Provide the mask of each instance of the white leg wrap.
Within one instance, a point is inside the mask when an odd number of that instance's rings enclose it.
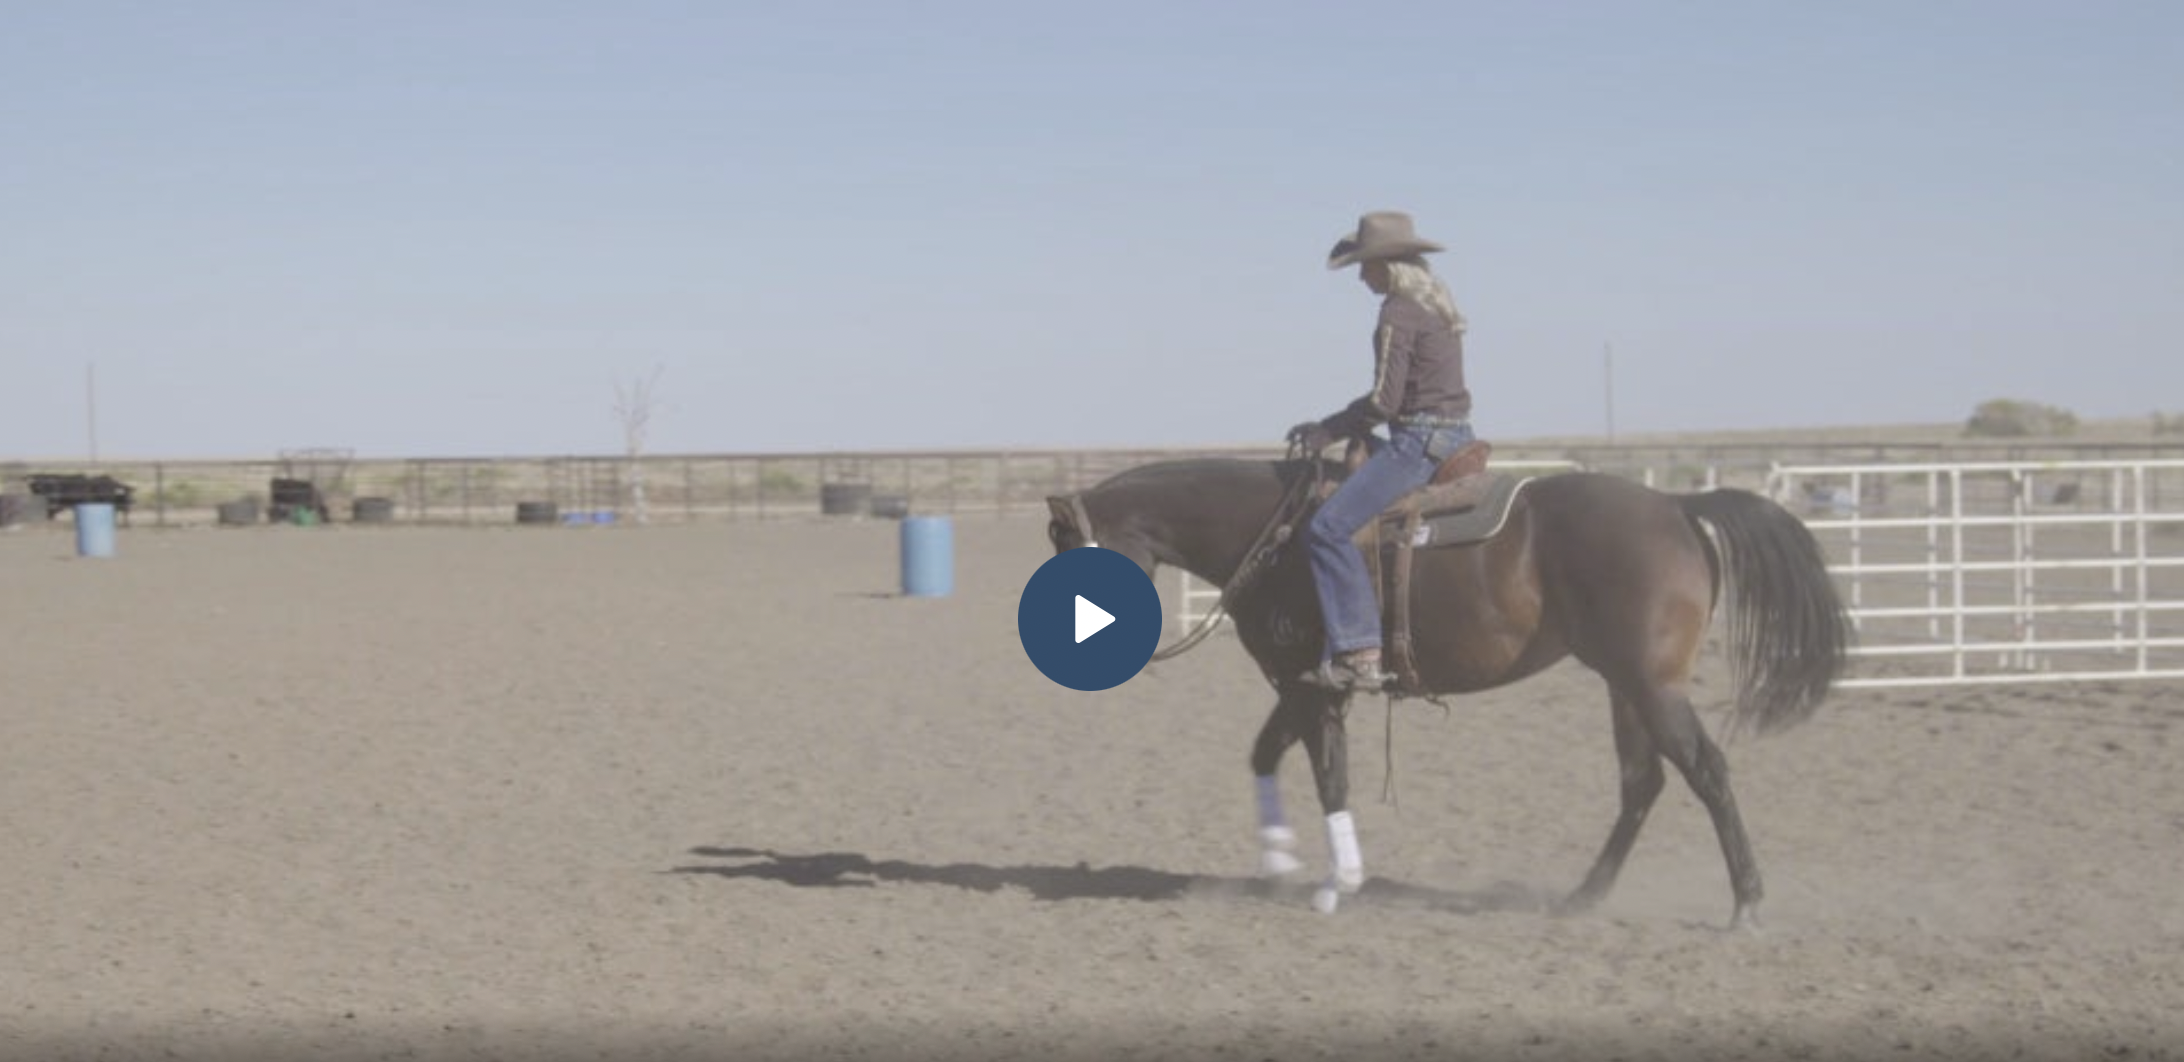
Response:
[[[1296,834],[1292,828],[1285,826],[1262,827],[1259,833],[1262,847],[1261,862],[1261,871],[1263,875],[1276,877],[1288,875],[1302,869],[1303,864],[1293,853],[1296,843]]]
[[[1263,875],[1273,877],[1288,875],[1302,869],[1302,864],[1293,853],[1296,843],[1296,832],[1286,824],[1277,777],[1272,775],[1255,776],[1260,840],[1262,849],[1260,868]]]
[[[1328,836],[1334,864],[1334,882],[1345,892],[1356,892],[1361,888],[1364,878],[1362,859],[1352,815],[1346,810],[1327,816]]]

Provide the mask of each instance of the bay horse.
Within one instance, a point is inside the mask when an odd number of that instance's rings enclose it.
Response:
[[[1419,683],[1430,696],[1505,687],[1571,656],[1605,679],[1621,780],[1621,810],[1587,875],[1552,908],[1558,915],[1588,911],[1609,893],[1665,780],[1663,760],[1674,765],[1708,811],[1724,856],[1734,901],[1730,929],[1757,929],[1762,881],[1729,782],[1727,762],[1690,703],[1692,671],[1726,583],[1725,645],[1735,683],[1730,730],[1779,733],[1811,717],[1845,666],[1853,632],[1819,545],[1798,517],[1764,496],[1733,487],[1673,496],[1617,476],[1581,471],[1538,476],[1523,485],[1498,531],[1480,542],[1415,550],[1410,586],[1413,654]],[[1276,703],[1253,744],[1248,763],[1257,783],[1262,872],[1279,877],[1301,869],[1274,780],[1283,754],[1301,740],[1307,749],[1327,830],[1333,872],[1313,898],[1324,914],[1364,884],[1364,874],[1348,800],[1346,718],[1349,695],[1298,681],[1320,659],[1324,638],[1305,551],[1286,547],[1286,536],[1316,505],[1315,486],[1340,475],[1340,465],[1293,452],[1287,460],[1214,458],[1163,461],[1126,470],[1076,495],[1050,497],[1049,537],[1057,552],[1092,544],[1127,555],[1151,576],[1158,565],[1176,566],[1220,588],[1238,639],[1277,691]]]

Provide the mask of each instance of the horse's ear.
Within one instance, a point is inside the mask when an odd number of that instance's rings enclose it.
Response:
[[[1060,496],[1048,496],[1046,500],[1053,518],[1066,526],[1072,526],[1074,521],[1068,500]]]

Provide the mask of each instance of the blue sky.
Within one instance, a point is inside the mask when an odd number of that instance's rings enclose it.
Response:
[[[2184,4],[2163,2],[1201,3],[189,3],[0,3],[0,458],[83,455],[86,365],[97,365],[99,447],[106,456],[261,456],[289,446],[349,446],[368,456],[606,452],[619,446],[613,387],[662,365],[654,451],[1220,443],[1265,439],[1347,402],[1369,384],[1372,296],[1322,264],[1329,245],[1367,209],[1411,210],[1472,323],[1468,361],[1480,434],[1502,438],[1602,430],[1602,345],[1615,346],[1615,419],[1622,432],[1954,420],[1988,397],[2033,398],[2099,417],[2184,408]]]

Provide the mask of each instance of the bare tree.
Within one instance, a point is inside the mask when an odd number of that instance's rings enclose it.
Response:
[[[656,386],[665,366],[655,366],[650,376],[626,385],[618,380],[616,384],[615,416],[622,427],[629,467],[630,491],[634,518],[640,525],[650,522],[645,493],[641,457],[652,416],[657,409]]]

